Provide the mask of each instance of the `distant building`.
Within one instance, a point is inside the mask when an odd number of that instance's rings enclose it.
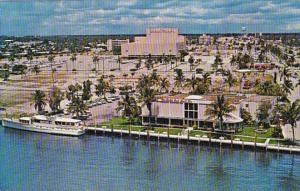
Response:
[[[190,96],[182,95],[178,95],[178,96],[158,98],[155,102],[152,103],[151,111],[153,116],[149,117],[149,112],[146,106],[142,107],[142,121],[143,125],[165,126],[180,127],[193,127],[195,126],[201,129],[211,129],[216,126],[216,119],[210,118],[205,114],[205,110],[209,105],[214,104],[212,100],[216,99],[216,96],[208,96],[188,95]],[[233,100],[232,103],[236,108],[236,110],[229,114],[229,116],[224,117],[224,127],[231,130],[235,130],[241,127],[241,124],[243,120],[240,116],[240,106],[241,100],[238,96],[234,96],[230,98]]]
[[[107,41],[107,50],[110,51],[115,52],[113,53],[120,54],[121,52],[121,46],[122,44],[126,44],[129,43],[129,39],[124,40],[114,39],[110,39],[108,40]]]
[[[206,44],[204,45],[209,44],[212,42],[213,38],[214,37],[204,34],[201,35],[201,37],[200,35],[198,40],[199,44]]]
[[[121,47],[121,52],[123,57],[132,57],[147,56],[150,54],[153,56],[172,55],[177,56],[180,50],[184,50],[186,47],[186,38],[178,33],[178,29],[170,28],[155,28],[153,29],[147,29],[146,33],[146,37],[135,37],[134,42],[122,44]]]

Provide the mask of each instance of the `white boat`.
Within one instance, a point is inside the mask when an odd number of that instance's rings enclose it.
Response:
[[[67,118],[57,117],[49,117],[42,115],[35,115],[37,116],[29,117],[22,117],[18,119],[13,119],[3,118],[2,121],[2,126],[6,128],[10,128],[15,129],[36,132],[43,133],[60,135],[75,136],[79,136],[84,134],[85,133],[85,129],[81,124],[81,120]]]

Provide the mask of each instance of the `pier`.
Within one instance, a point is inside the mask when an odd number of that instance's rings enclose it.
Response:
[[[86,128],[87,133],[91,133],[105,135],[116,135],[121,137],[126,136],[131,138],[135,137],[140,138],[144,138],[148,140],[167,141],[177,142],[178,144],[182,143],[210,145],[224,147],[238,148],[243,150],[245,149],[252,150],[276,152],[295,154],[300,154],[300,147],[290,146],[285,146],[278,144],[270,144],[270,139],[267,139],[264,143],[243,141],[236,139],[224,139],[222,136],[218,139],[205,136],[191,136],[188,134],[184,135],[178,134],[179,135],[168,134],[167,132],[159,133],[150,130],[144,131],[138,131],[118,129],[110,128],[106,126],[98,127],[92,127],[90,126]]]

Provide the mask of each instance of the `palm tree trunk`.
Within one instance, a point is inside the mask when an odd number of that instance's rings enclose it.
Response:
[[[295,131],[293,123],[291,126],[292,128],[293,140],[293,144],[295,144]]]

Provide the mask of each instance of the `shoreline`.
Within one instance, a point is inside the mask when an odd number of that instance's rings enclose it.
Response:
[[[110,128],[92,127],[86,127],[86,133],[92,135],[113,136],[124,137],[144,139],[151,141],[169,141],[174,142],[180,144],[182,143],[187,144],[201,145],[210,146],[217,146],[236,149],[245,150],[257,151],[274,152],[300,155],[300,147],[289,147],[272,144],[269,144],[269,138],[266,142],[268,143],[260,143],[242,141],[232,140],[224,140],[212,138],[196,137],[191,136],[187,135],[170,135],[157,133],[149,131],[149,132],[134,131],[115,129]]]

